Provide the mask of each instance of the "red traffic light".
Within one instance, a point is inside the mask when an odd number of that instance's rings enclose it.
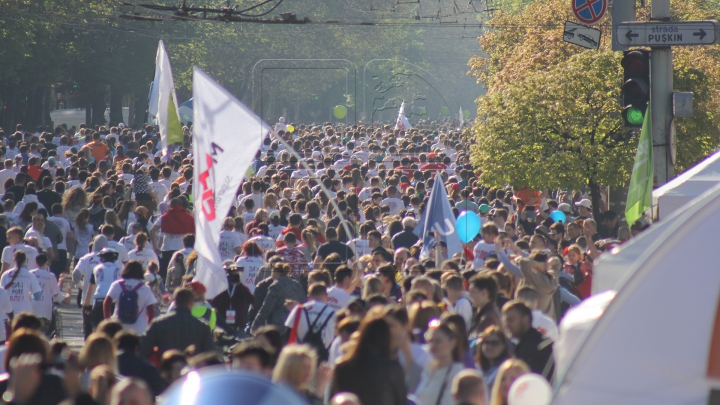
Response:
[[[625,69],[626,74],[635,75],[639,76],[645,74],[649,69],[648,62],[648,57],[640,51],[631,51],[626,54],[621,61],[621,66]]]

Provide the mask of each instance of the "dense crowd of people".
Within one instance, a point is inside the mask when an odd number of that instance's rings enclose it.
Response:
[[[0,312],[8,328],[3,333],[3,400],[19,404],[55,405],[63,401],[90,404],[148,404],[189,371],[212,366],[248,370],[292,389],[310,404],[361,405],[454,405],[507,404],[511,383],[525,373],[536,373],[554,381],[553,343],[558,339],[558,324],[567,310],[591,294],[593,262],[603,251],[623,242],[648,226],[642,222],[622,227],[617,214],[603,207],[593,210],[590,196],[580,191],[537,191],[521,185],[491,188],[478,182],[479,169],[470,164],[470,142],[450,121],[420,121],[415,129],[397,130],[388,125],[289,125],[281,118],[260,148],[219,235],[219,250],[229,289],[208,298],[206,285],[194,280],[199,260],[194,247],[192,125],[184,127],[185,142],[164,153],[155,127],[70,127],[0,130],[5,169],[0,170],[2,273],[0,280]],[[435,182],[443,182],[455,217],[468,210],[480,217],[481,231],[450,258],[444,241],[424,251],[420,220]],[[85,343],[78,354],[58,337],[54,306],[75,304],[82,312]]]

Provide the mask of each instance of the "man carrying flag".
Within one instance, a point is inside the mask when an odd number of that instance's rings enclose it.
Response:
[[[650,108],[649,106],[645,115],[635,159],[627,198],[625,215],[628,225],[632,225],[636,221],[641,218],[646,211],[652,207],[652,192],[654,176],[654,171],[652,135],[652,128]]]
[[[447,256],[441,259],[451,258],[456,253],[461,252],[462,244],[455,228],[456,219],[452,211],[440,172],[437,172],[427,206],[416,226],[414,230],[415,235],[423,240],[422,249],[420,255],[421,259],[431,257],[430,252],[435,245],[435,231],[439,232],[441,241],[445,243],[447,247]],[[439,267],[440,263],[435,264]]]
[[[174,87],[170,61],[162,40],[159,43],[156,56],[156,65],[155,74],[149,99],[149,106],[148,113],[157,118],[159,129],[159,134],[161,142],[161,148],[168,159],[173,150],[168,148],[178,143],[182,144],[183,140],[183,131],[180,123],[176,97]]]
[[[412,127],[404,113],[405,104],[403,100],[398,112],[398,117],[396,123],[395,129],[400,130],[406,131],[412,128]]]

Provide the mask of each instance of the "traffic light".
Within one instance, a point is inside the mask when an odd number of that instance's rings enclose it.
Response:
[[[624,77],[622,89],[623,111],[622,115],[624,120],[625,126],[632,127],[642,127],[646,110],[650,99],[650,51],[642,50],[633,50],[631,51],[624,51],[624,56],[621,62],[623,69]]]

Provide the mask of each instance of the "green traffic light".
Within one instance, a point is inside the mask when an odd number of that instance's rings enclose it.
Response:
[[[644,114],[640,109],[633,107],[631,107],[627,109],[626,114],[626,118],[629,123],[633,125],[642,125],[642,124],[644,120]]]

